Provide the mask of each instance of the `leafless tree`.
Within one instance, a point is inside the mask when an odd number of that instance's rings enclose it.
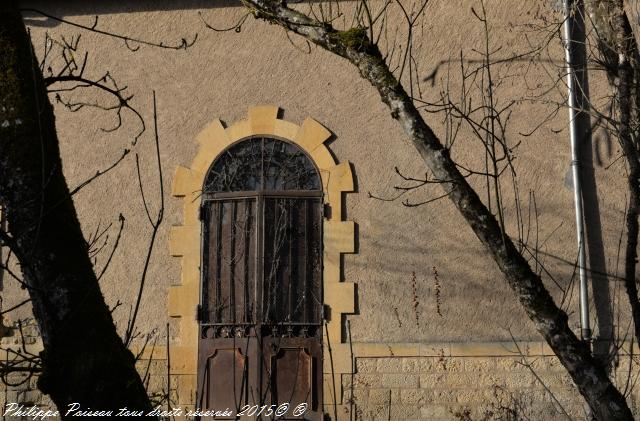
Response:
[[[80,35],[68,40],[46,36],[41,60],[37,59],[20,11],[15,1],[7,1],[0,6],[0,54],[3,58],[0,68],[0,122],[0,204],[4,210],[0,238],[8,253],[0,262],[2,270],[28,291],[29,299],[11,308],[2,308],[2,315],[22,305],[31,304],[45,348],[39,355],[32,355],[24,346],[18,350],[7,350],[7,356],[0,365],[0,373],[5,381],[8,373],[23,371],[38,374],[38,387],[44,394],[49,394],[58,408],[64,411],[69,403],[78,402],[83,408],[151,410],[149,396],[135,366],[137,358],[126,347],[141,333],[136,329],[136,320],[152,252],[164,212],[164,196],[154,92],[154,136],[160,195],[157,216],[152,215],[140,174],[140,157],[135,153],[141,197],[152,229],[135,305],[122,340],[113,322],[112,313],[121,303],[110,309],[105,303],[98,282],[108,269],[125,225],[124,217],[120,214],[117,233],[109,251],[106,237],[111,225],[84,239],[72,200],[73,195],[114,168],[128,156],[147,127],[140,113],[130,105],[131,96],[108,71],[98,78],[86,77],[88,54],[79,51]],[[74,112],[89,106],[116,114],[115,126],[102,128],[106,132],[116,130],[122,126],[125,113],[131,113],[141,127],[131,143],[114,162],[74,188],[69,188],[63,174],[53,113],[50,98]],[[100,30],[97,17],[92,27],[69,23],[83,30],[118,38],[134,51],[142,45],[175,49],[186,48],[193,43],[185,40],[176,45],[150,42]],[[88,89],[97,90],[107,94],[107,102],[92,102],[67,95]],[[107,254],[100,268],[95,257],[102,252]],[[9,260],[16,258],[20,273],[13,270]],[[30,9],[21,12],[44,14]]]

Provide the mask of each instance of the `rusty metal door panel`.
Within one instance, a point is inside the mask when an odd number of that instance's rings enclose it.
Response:
[[[313,373],[313,360],[311,356],[305,348],[280,348],[276,354],[271,356],[271,368],[272,402],[289,402],[294,407],[301,403],[309,403],[313,399],[312,395],[313,389],[312,381]]]
[[[198,379],[198,393],[196,407],[205,410],[223,411],[227,409],[232,411],[233,417],[200,417],[203,420],[251,419],[243,417],[238,418],[234,416],[246,405],[254,405],[260,403],[260,389],[255,387],[260,381],[260,375],[257,340],[254,336],[245,338],[220,338],[200,341],[199,350]]]
[[[265,392],[265,402],[269,404],[279,404],[283,402],[289,402],[291,410],[301,404],[307,404],[307,411],[301,416],[295,417],[290,410],[284,420],[306,420],[321,419],[322,407],[322,347],[317,338],[270,338],[264,341],[263,347],[265,366],[269,370],[264,380],[263,388]]]
[[[221,348],[214,348],[210,355],[203,355],[204,371],[202,379],[204,383],[203,387],[208,393],[204,394],[202,403],[203,407],[216,407],[221,409],[226,408],[234,409],[239,408],[247,402],[247,389],[249,370],[247,358],[240,348]]]

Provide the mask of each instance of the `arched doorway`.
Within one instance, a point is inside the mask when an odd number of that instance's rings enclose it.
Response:
[[[222,152],[211,165],[205,177],[202,193],[201,218],[202,222],[201,293],[198,315],[199,328],[198,345],[198,408],[220,410],[228,408],[235,412],[247,405],[270,406],[288,403],[292,409],[302,403],[309,405],[303,419],[319,419],[322,411],[322,351],[323,197],[321,177],[312,160],[298,146],[275,137],[252,136],[235,143]],[[292,415],[291,409],[284,419],[301,419]]]

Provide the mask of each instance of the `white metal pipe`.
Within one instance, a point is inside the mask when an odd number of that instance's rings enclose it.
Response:
[[[587,341],[591,341],[591,334],[589,314],[588,283],[586,263],[585,237],[580,164],[581,153],[580,148],[581,140],[584,141],[584,136],[590,136],[590,122],[589,115],[586,110],[588,100],[584,97],[585,88],[582,84],[585,79],[586,66],[585,59],[584,6],[582,0],[564,0],[564,10],[565,18],[563,26],[565,55],[567,75],[569,114],[570,118],[570,136],[572,160],[571,165],[573,182],[576,229],[578,248],[578,264],[580,288],[580,312],[581,334],[582,338]],[[585,146],[591,142],[584,142]]]

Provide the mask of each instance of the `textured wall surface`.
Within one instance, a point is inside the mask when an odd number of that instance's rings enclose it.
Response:
[[[312,46],[310,53],[301,52],[296,38],[293,45],[279,27],[248,19],[240,33],[208,31],[197,12],[215,26],[225,26],[243,16],[243,9],[232,7],[207,8],[208,2],[192,3],[183,10],[142,2],[123,11],[114,6],[100,8],[99,28],[151,40],[177,43],[198,33],[197,42],[185,52],[142,46],[134,53],[119,40],[90,33],[47,19],[33,18],[29,22],[36,52],[42,55],[45,30],[55,37],[82,35],[78,48],[89,53],[86,77],[109,73],[134,96],[132,101],[151,127],[151,94],[154,89],[158,98],[159,130],[164,171],[166,215],[153,256],[140,319],[141,332],[149,332],[166,324],[166,298],[169,285],[179,282],[179,261],[168,258],[168,228],[181,223],[181,202],[169,196],[174,169],[191,163],[197,149],[196,135],[217,117],[229,124],[244,118],[250,105],[272,104],[281,107],[284,119],[299,124],[309,115],[331,130],[336,136],[329,146],[339,162],[352,162],[356,181],[356,193],[345,195],[346,218],[358,223],[358,251],[344,258],[344,281],[358,283],[358,313],[352,317],[352,340],[366,342],[386,341],[501,340],[509,338],[509,329],[521,339],[535,338],[535,333],[492,261],[446,199],[416,208],[370,198],[368,193],[387,198],[397,194],[393,186],[407,184],[393,171],[396,166],[404,175],[423,177],[425,167],[374,91],[347,62]],[[531,50],[530,44],[550,44],[540,62],[512,63],[495,69],[503,79],[495,92],[501,105],[515,100],[506,133],[515,150],[524,239],[541,250],[537,260],[545,265],[544,280],[558,300],[571,281],[575,257],[572,192],[564,185],[570,162],[566,111],[552,104],[562,99],[557,77],[548,73],[561,67],[562,53],[559,42],[527,26],[555,17],[544,2],[519,2],[499,1],[488,8],[497,60]],[[123,302],[113,315],[122,327],[135,297],[150,233],[139,191],[133,153],[114,169],[79,192],[74,198],[87,237],[113,224],[108,232],[112,246],[120,212],[127,219],[120,246],[101,284],[108,303]],[[100,129],[113,127],[117,120],[115,114],[89,108],[73,113],[56,103],[56,115],[67,182],[74,187],[117,160],[126,147],[139,154],[144,185],[152,211],[159,206],[151,129],[146,131],[134,148],[130,145],[141,124],[131,113],[123,113],[123,128],[110,134]],[[424,33],[415,49],[419,68],[427,76],[442,61],[454,60],[449,69],[441,66],[434,83],[421,82],[422,98],[435,102],[448,83],[453,96],[460,94],[457,57],[461,51],[472,61],[480,57],[471,50],[482,47],[483,33],[467,2],[433,2],[428,5]],[[594,147],[600,160],[596,167],[606,265],[614,275],[618,267],[617,248],[624,211],[623,167],[616,148],[598,134]],[[464,126],[452,154],[467,168],[481,169],[484,164],[484,151]],[[90,8],[72,2],[67,6],[41,6],[53,14],[89,25],[94,21]],[[512,188],[506,177],[504,188],[508,232],[517,237]],[[439,186],[429,186],[404,196],[413,203],[441,195]],[[447,131],[440,114],[426,115],[437,134],[445,140]],[[7,306],[21,299],[7,278]],[[97,100],[101,97],[67,93],[69,99]],[[483,192],[484,177],[469,177],[473,185]],[[595,76],[592,96],[597,99],[600,80]],[[105,264],[107,252],[97,256],[97,268]],[[564,301],[570,310],[576,305],[576,299]],[[536,195],[537,219],[535,215],[531,193]],[[545,91],[545,102],[534,98]]]

